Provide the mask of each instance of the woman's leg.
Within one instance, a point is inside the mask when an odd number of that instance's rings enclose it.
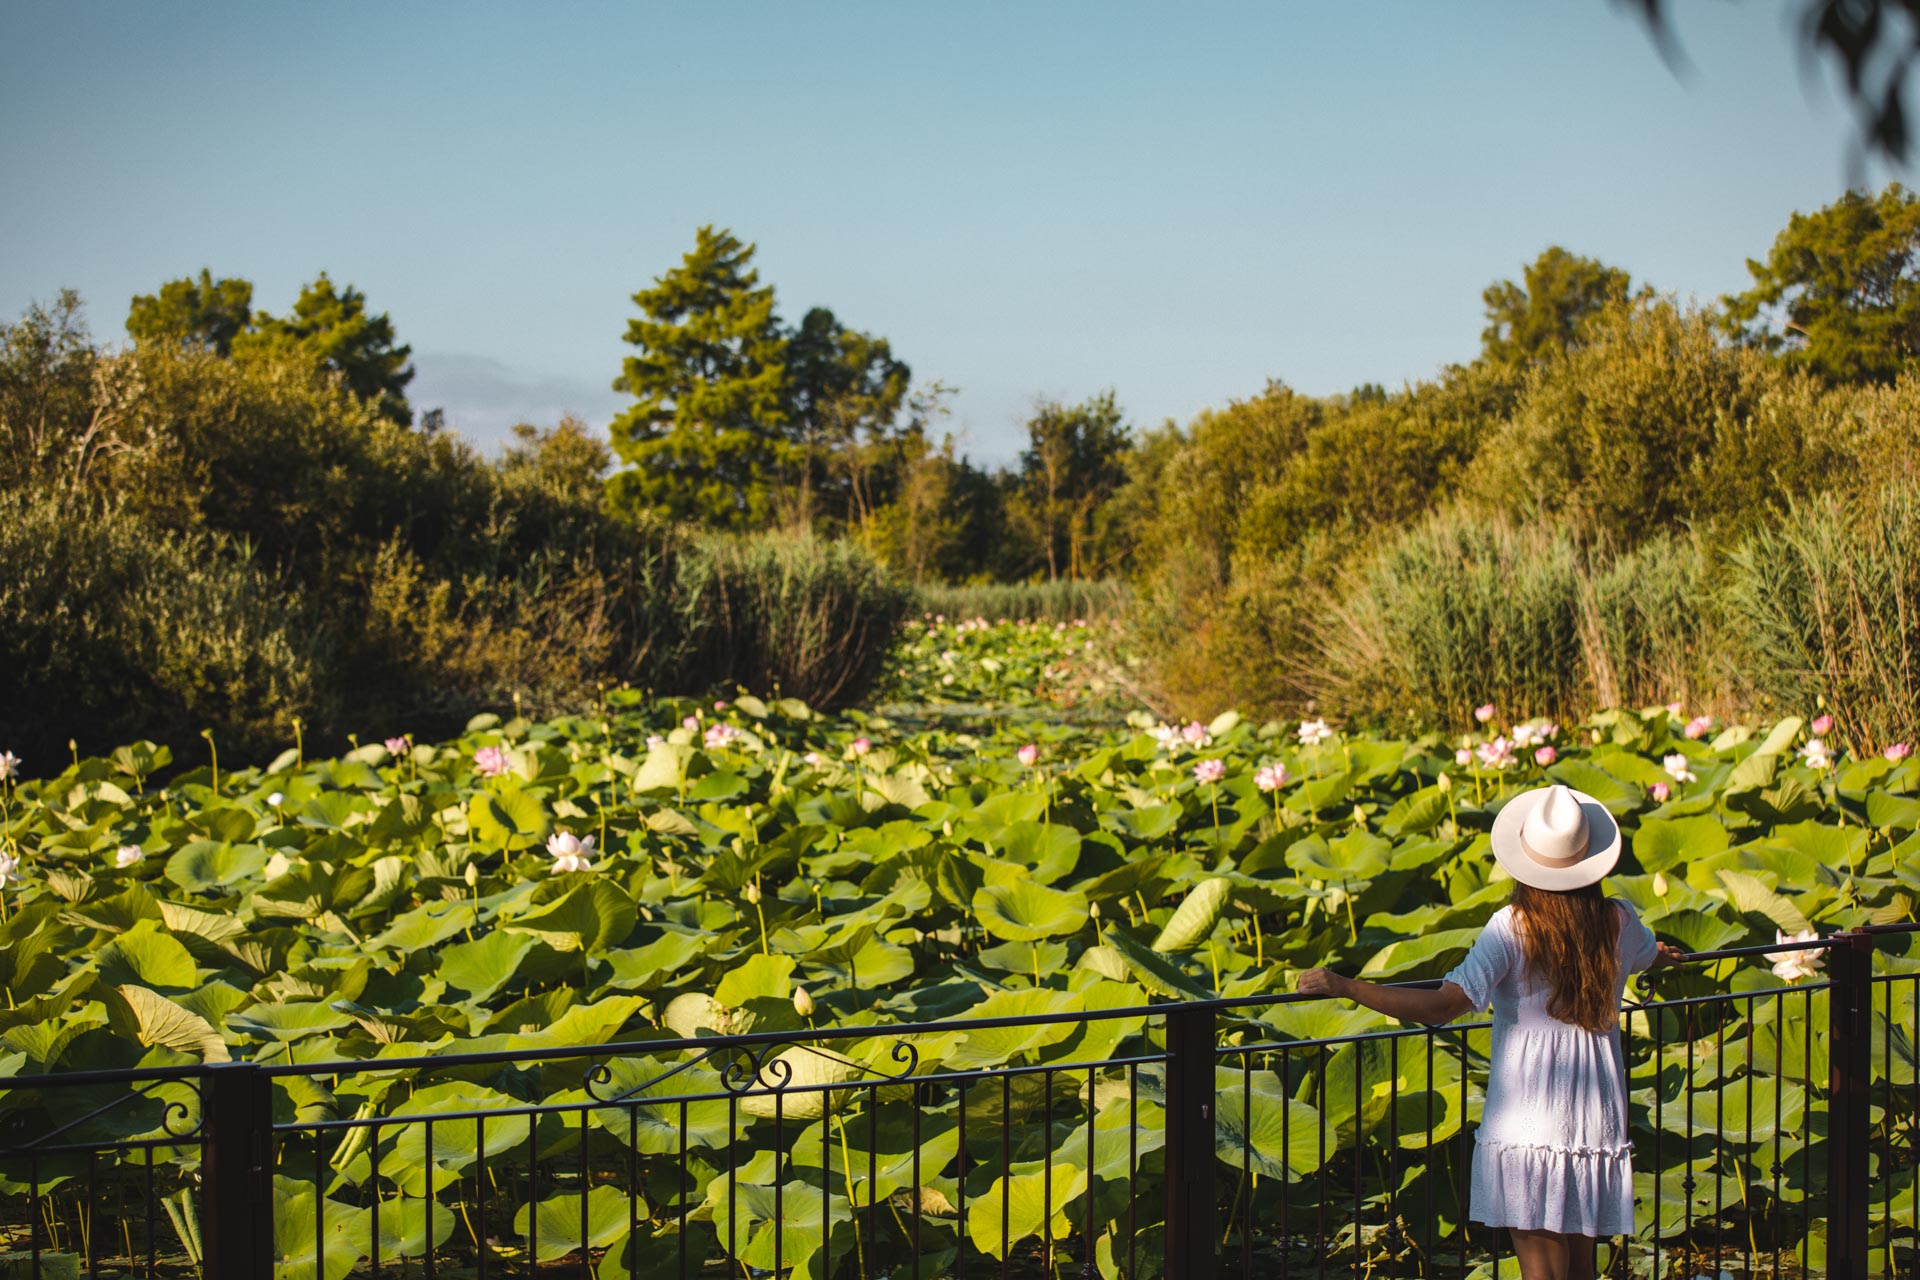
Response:
[[[1569,1241],[1584,1239],[1553,1231],[1510,1228],[1515,1254],[1520,1267],[1522,1280],[1575,1280],[1575,1273],[1571,1271]],[[1590,1264],[1586,1276],[1591,1276]]]
[[[1564,1237],[1567,1241],[1569,1258],[1567,1280],[1595,1280],[1597,1237],[1569,1233]]]

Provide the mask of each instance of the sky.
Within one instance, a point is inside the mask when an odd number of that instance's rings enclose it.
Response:
[[[1707,301],[1738,288],[1792,213],[1829,203],[1854,179],[1912,178],[1877,166],[1850,170],[1851,119],[1823,70],[1803,65],[1781,0],[1670,5],[1690,68],[1676,76],[1627,6],[1596,0],[1458,4],[1387,0],[1336,3],[635,5],[89,3],[0,5],[0,315],[78,288],[99,337],[122,341],[128,299],[203,268],[255,281],[255,305],[281,312],[320,270],[361,289],[415,351],[415,408],[444,407],[450,426],[491,449],[516,421],[609,420],[627,399],[613,390],[634,292],[677,263],[707,222],[749,241],[787,319],[824,304],[850,326],[884,336],[920,380],[957,387],[948,426],[977,461],[1010,461],[1037,397],[1076,401],[1111,387],[1132,424],[1147,428],[1258,393],[1271,378],[1315,394],[1422,379],[1478,351],[1483,289],[1555,243],[1619,266],[1659,289]]]

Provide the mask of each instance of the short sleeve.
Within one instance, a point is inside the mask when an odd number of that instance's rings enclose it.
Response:
[[[1456,985],[1466,994],[1474,1011],[1484,1011],[1490,1007],[1494,989],[1510,971],[1516,959],[1507,913],[1504,909],[1490,920],[1465,958],[1442,979]]]
[[[1654,936],[1631,904],[1615,899],[1615,903],[1622,915],[1619,938],[1619,950],[1624,973],[1635,973],[1648,969],[1657,955],[1658,945]]]

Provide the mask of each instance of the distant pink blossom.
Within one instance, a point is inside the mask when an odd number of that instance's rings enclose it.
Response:
[[[650,734],[646,739],[646,745],[650,751],[654,748],[665,745],[666,740],[658,734]]]
[[[730,745],[740,737],[740,732],[733,725],[725,723],[715,723],[707,728],[704,734],[704,745],[710,750]]]
[[[1470,749],[1463,747],[1455,751],[1454,756],[1457,766],[1466,767],[1471,765],[1473,758],[1473,753]]]
[[[1488,703],[1475,708],[1473,714],[1476,721],[1482,724],[1486,724],[1493,720],[1495,713],[1494,704]]]
[[[1186,725],[1181,731],[1182,736],[1187,743],[1197,749],[1210,745],[1211,739],[1206,727],[1195,720]]]
[[[723,700],[715,700],[713,704],[713,711],[720,712],[726,709],[727,703]]]
[[[1663,768],[1674,781],[1683,783],[1697,781],[1697,776],[1691,771],[1689,758],[1684,753],[1674,753],[1663,756]]]
[[[688,715],[681,721],[681,727],[689,731],[697,731],[700,727],[700,722],[697,715]]]
[[[1671,794],[1669,785],[1664,782],[1656,782],[1650,786],[1649,791],[1653,800],[1659,803],[1665,803],[1669,798]]]
[[[1254,778],[1257,788],[1263,792],[1274,792],[1292,780],[1283,763],[1263,766],[1255,772]]]
[[[1194,765],[1194,776],[1198,782],[1209,784],[1218,783],[1224,776],[1226,769],[1224,761],[1217,759],[1203,759]]]
[[[1699,715],[1689,720],[1683,730],[1684,737],[1690,740],[1696,740],[1702,737],[1712,728],[1712,717],[1705,715]]]
[[[855,755],[865,757],[872,749],[872,743],[867,737],[861,736],[853,740],[850,747]]]
[[[1297,739],[1303,747],[1316,747],[1334,736],[1334,731],[1323,717],[1302,721],[1296,733]]]
[[[1671,715],[1678,716],[1682,711],[1684,703],[1678,701],[1674,701],[1666,704],[1666,709]]]
[[[818,767],[826,762],[824,758],[818,751],[808,751],[803,757],[803,762],[808,765],[814,767]]]
[[[1017,757],[1022,765],[1031,768],[1036,764],[1040,754],[1039,747],[1031,742],[1020,747],[1017,752]]]
[[[145,858],[145,853],[138,844],[128,844],[119,847],[116,851],[115,858],[115,868],[124,869],[139,864]]]
[[[1513,744],[1505,736],[1498,736],[1489,742],[1482,744],[1474,751],[1481,763],[1491,768],[1504,769],[1514,765]]]
[[[592,869],[590,859],[594,849],[594,838],[591,834],[580,838],[564,831],[559,831],[548,837],[547,848],[554,861],[552,868],[555,873],[582,872]]]
[[[410,744],[405,736],[385,738],[383,745],[390,755],[396,756],[406,753],[410,750]]]
[[[1543,767],[1553,764],[1557,758],[1557,750],[1551,745],[1542,745],[1535,750],[1534,759],[1539,766]]]
[[[1891,744],[1882,750],[1885,759],[1896,762],[1908,758],[1912,752],[1912,746],[1908,743],[1903,742]]]
[[[1832,715],[1823,713],[1812,720],[1809,726],[1811,734],[1816,737],[1823,737],[1830,731],[1833,725]]]
[[[510,765],[507,753],[499,746],[486,746],[475,751],[474,762],[475,769],[481,776],[490,778],[499,776],[509,771]]]

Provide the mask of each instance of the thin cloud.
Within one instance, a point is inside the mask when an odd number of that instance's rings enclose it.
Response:
[[[486,452],[496,451],[511,438],[511,428],[522,421],[548,427],[570,413],[597,427],[606,425],[630,400],[600,381],[521,369],[489,356],[460,353],[428,353],[415,356],[416,376],[407,390],[417,414],[435,408],[444,410],[446,425]]]

